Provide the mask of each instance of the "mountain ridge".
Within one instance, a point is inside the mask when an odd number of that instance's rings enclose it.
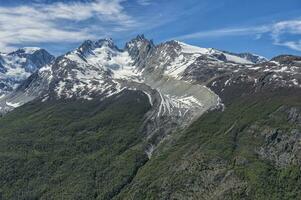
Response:
[[[77,96],[89,99],[96,95],[112,95],[119,92],[124,88],[131,88],[131,86],[122,86],[127,82],[135,85],[143,83],[152,87],[150,88],[162,87],[158,81],[165,77],[169,80],[182,81],[195,85],[203,85],[209,88],[216,84],[212,81],[209,85],[208,81],[232,72],[235,74],[248,73],[251,71],[258,71],[264,68],[262,63],[268,63],[269,66],[275,64],[273,59],[269,62],[263,57],[247,53],[240,54],[217,50],[212,48],[205,48],[193,46],[174,40],[165,42],[155,45],[152,40],[146,39],[144,35],[140,35],[126,43],[124,48],[120,49],[116,46],[111,38],[101,39],[96,41],[86,40],[76,49],[56,58],[56,61],[49,66],[45,66],[32,76],[37,76],[44,77],[42,82],[47,84],[41,87],[49,89],[41,90],[32,93],[28,99],[24,90],[21,98],[16,96],[20,95],[21,89],[27,90],[23,85],[28,85],[28,80],[16,90],[18,94],[11,93],[6,98],[11,104],[18,105],[22,105],[28,101],[22,102],[22,98],[31,100],[44,95],[43,99],[46,99],[47,93],[55,94],[59,97],[64,90],[65,84],[69,85],[64,96],[69,97]],[[57,74],[57,80],[50,83],[53,76],[53,71],[61,71],[61,75]],[[0,102],[3,111],[5,112],[13,108]],[[18,52],[24,54],[25,50],[20,49],[11,54]],[[293,85],[298,85],[298,79],[293,79]],[[67,82],[59,82],[58,80],[64,77]],[[277,66],[274,72],[283,70]],[[64,75],[69,72],[69,78]],[[167,84],[164,80],[161,84]],[[82,91],[84,90],[92,92],[91,93]],[[207,66],[202,69],[202,65]],[[44,74],[48,74],[46,79]],[[254,78],[254,83],[258,80]],[[269,69],[263,69],[264,72]],[[32,91],[35,89],[28,89]],[[50,89],[54,91],[48,91]]]
[[[149,147],[146,151],[151,155],[162,140],[167,137],[171,132],[179,127],[187,127],[203,114],[211,110],[217,109],[224,110],[228,102],[235,97],[259,91],[265,88],[294,87],[301,87],[299,83],[301,73],[298,67],[299,63],[295,63],[296,57],[282,64],[273,60],[258,63],[254,63],[232,53],[228,53],[210,48],[195,47],[178,41],[169,41],[155,45],[152,40],[148,40],[142,34],[126,43],[124,49],[119,49],[110,38],[94,41],[86,40],[77,48],[58,57],[49,64],[42,67],[34,73],[15,90],[11,93],[0,99],[0,109],[3,114],[32,101],[49,101],[63,99],[80,99],[89,100],[98,99],[102,101],[107,98],[114,96],[126,90],[141,91],[147,96],[152,107],[144,124],[145,135],[148,135]],[[242,91],[235,94],[235,90]]]
[[[251,63],[244,58],[215,49],[196,47],[177,41],[172,41],[156,44],[142,36],[138,36],[126,44],[124,49],[119,49],[110,38],[94,41],[86,41],[76,49],[56,58],[33,73],[14,90],[0,99],[0,108],[3,115],[0,119],[0,162],[4,163],[0,168],[0,197],[10,199],[117,199],[293,199],[301,195],[297,185],[300,185],[301,111],[300,99],[301,95],[301,57],[282,55],[271,60],[258,63]]]

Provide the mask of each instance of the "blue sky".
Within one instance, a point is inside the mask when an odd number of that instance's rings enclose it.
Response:
[[[198,46],[215,48],[235,52],[250,52],[265,56],[269,58],[281,54],[301,55],[301,0],[189,0],[69,0],[0,0],[0,51],[4,52],[25,46],[41,46],[56,55],[62,54],[76,47],[86,39],[96,40],[106,37],[112,37],[121,49],[125,42],[138,34],[143,33],[156,43],[174,39]]]

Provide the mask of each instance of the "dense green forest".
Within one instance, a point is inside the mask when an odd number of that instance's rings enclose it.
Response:
[[[110,98],[102,102],[98,100],[88,101],[56,101],[41,103],[33,102],[13,111],[0,120],[0,191],[3,199],[109,199],[115,196],[125,185],[129,183],[139,167],[147,161],[147,156],[144,154],[142,136],[139,132],[143,117],[150,107],[147,97],[141,93],[128,92],[113,98]]]
[[[147,96],[142,93],[128,91],[104,101],[95,100],[89,101],[66,101],[33,102],[19,108],[0,119],[0,191],[3,199],[146,199],[296,199],[300,198],[301,173],[296,152],[292,151],[294,145],[300,145],[301,124],[299,120],[301,108],[300,96],[288,93],[276,94],[260,94],[237,99],[227,106],[224,112],[216,110],[208,112],[186,129],[177,131],[161,144],[149,161],[144,151],[145,147],[144,136],[139,130],[150,107]],[[279,160],[284,151],[286,159]],[[295,114],[291,115],[293,109]]]

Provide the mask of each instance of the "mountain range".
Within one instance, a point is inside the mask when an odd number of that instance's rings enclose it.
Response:
[[[9,53],[0,53],[0,112],[3,116],[0,120],[0,161],[5,164],[0,169],[0,194],[6,199],[208,199],[265,199],[273,192],[273,199],[290,199],[298,196],[301,191],[296,187],[301,181],[300,165],[301,161],[301,107],[300,102],[301,92],[301,57],[290,55],[280,55],[269,60],[261,56],[249,53],[233,53],[212,48],[197,47],[175,40],[157,44],[140,34],[121,49],[115,45],[112,39],[103,39],[96,41],[85,40],[78,48],[56,58],[42,48],[25,48]]]

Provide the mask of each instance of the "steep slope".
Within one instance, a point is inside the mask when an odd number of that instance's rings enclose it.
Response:
[[[301,161],[300,146],[301,134],[301,106],[300,102],[301,94],[300,90],[295,89],[290,91],[282,90],[275,92],[258,93],[240,98],[228,105],[224,112],[211,112],[204,115],[187,129],[174,135],[162,144],[160,150],[153,154],[152,159],[141,168],[133,180],[115,199],[298,199],[300,195],[301,172],[300,167]]]
[[[4,97],[3,96],[17,88],[21,83],[40,68],[45,65],[50,64],[54,60],[53,56],[43,49],[37,48],[32,48],[26,47],[28,48],[22,48],[10,53],[0,53],[0,96]]]

